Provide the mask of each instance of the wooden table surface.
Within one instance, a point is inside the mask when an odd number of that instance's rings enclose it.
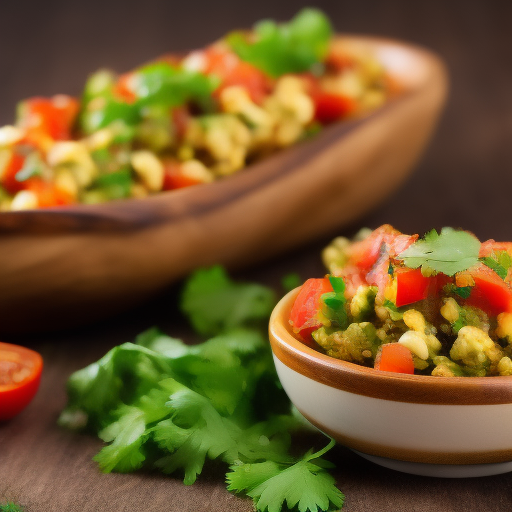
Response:
[[[447,63],[451,78],[451,91],[446,111],[430,147],[408,182],[369,216],[335,234],[350,234],[360,227],[390,223],[405,232],[420,232],[449,225],[473,230],[480,238],[512,240],[512,225],[509,211],[512,195],[512,52],[510,25],[512,4],[497,1],[409,2],[405,0],[344,2],[332,0],[316,3],[331,16],[340,31],[388,36],[420,43],[439,53]],[[225,490],[222,468],[212,467],[192,487],[185,487],[178,479],[155,474],[101,475],[91,458],[102,445],[97,439],[68,432],[56,426],[56,419],[66,401],[65,383],[70,373],[99,358],[113,345],[132,340],[137,333],[156,324],[169,334],[190,339],[186,326],[175,310],[179,285],[138,309],[104,323],[68,332],[17,340],[42,352],[46,365],[39,394],[28,409],[12,421],[0,426],[0,502],[10,499],[27,506],[27,512],[123,511],[194,512],[251,512],[251,501],[234,497]],[[60,93],[78,94],[88,72],[104,66],[123,71],[166,51],[201,46],[234,27],[244,27],[263,17],[287,19],[305,3],[262,0],[250,4],[234,1],[176,3],[157,0],[115,2],[94,0],[82,3],[49,0],[36,6],[20,2],[3,5],[0,20],[0,125],[12,121],[15,103],[24,97]],[[335,474],[339,488],[346,494],[346,512],[475,511],[512,511],[512,474],[474,479],[437,479],[406,475],[375,466],[342,447],[336,447],[331,458],[337,463]],[[323,273],[318,253],[328,240],[323,238],[235,276],[255,280],[277,287],[282,275],[294,271],[304,278]]]

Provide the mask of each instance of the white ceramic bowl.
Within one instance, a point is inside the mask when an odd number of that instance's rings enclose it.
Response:
[[[295,338],[288,321],[290,309],[299,290],[294,290],[285,296],[276,307],[271,317],[269,332],[277,372],[287,394],[299,411],[314,425],[340,443],[354,450],[364,457],[381,465],[404,472],[428,476],[449,477],[485,476],[512,471],[512,377],[442,377],[407,375],[380,371],[335,359],[314,350]]]

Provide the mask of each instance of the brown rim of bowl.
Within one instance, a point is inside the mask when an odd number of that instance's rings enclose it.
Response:
[[[276,306],[270,318],[269,331],[270,343],[275,357],[292,370],[325,385],[355,394],[381,399],[401,402],[443,405],[485,405],[512,404],[512,376],[480,377],[451,377],[408,375],[381,371],[336,359],[321,353],[307,346],[295,337],[288,321],[290,310],[300,288],[296,288],[283,297]]]

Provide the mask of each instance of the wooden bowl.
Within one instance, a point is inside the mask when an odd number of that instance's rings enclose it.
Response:
[[[298,291],[297,288],[282,299],[271,316],[269,332],[276,368],[284,389],[299,411],[313,424],[339,442],[375,463],[400,471],[427,476],[448,477],[468,477],[492,475],[512,471],[512,438],[509,425],[512,421],[512,377],[446,377],[411,375],[380,371],[332,358],[309,347],[295,338],[288,321],[290,311]]]
[[[69,327],[111,315],[156,293],[197,267],[220,263],[232,268],[251,264],[319,236],[325,235],[353,221],[374,207],[402,182],[418,160],[433,130],[446,96],[447,80],[444,66],[438,57],[423,49],[405,43],[368,37],[339,38],[373,51],[390,73],[403,86],[403,92],[384,106],[366,117],[329,126],[315,137],[280,152],[222,181],[159,194],[140,200],[128,200],[98,205],[81,205],[42,210],[0,213],[0,333],[19,333]]]

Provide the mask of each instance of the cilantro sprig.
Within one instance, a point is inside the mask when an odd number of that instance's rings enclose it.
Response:
[[[243,32],[233,32],[226,37],[227,42],[240,58],[252,64],[272,77],[278,77],[287,73],[297,73],[309,71],[325,58],[333,31],[332,27],[328,19],[319,9],[305,8],[287,23],[278,24],[270,20],[260,21],[254,28],[250,41]]]
[[[397,259],[402,260],[407,267],[415,269],[420,267],[423,275],[431,275],[439,272],[449,276],[452,276],[477,264],[481,242],[473,235],[466,231],[456,230],[449,227],[443,227],[439,235],[435,229],[426,234],[423,239],[417,241],[397,256]]]
[[[276,374],[266,334],[268,319],[275,302],[273,292],[261,285],[234,283],[219,266],[196,272],[185,285],[182,307],[197,330],[213,337],[202,343],[190,346],[153,328],[138,336],[135,343],[125,343],[112,349],[98,361],[72,375],[68,382],[68,403],[60,417],[60,424],[69,428],[84,429],[97,434],[106,444],[94,458],[103,472],[129,472],[141,469],[158,469],[165,473],[182,475],[185,485],[194,484],[209,459],[222,460],[230,470],[227,475],[228,489],[252,497],[258,512],[276,512],[297,506],[300,512],[330,512],[341,508],[343,496],[326,470],[331,466],[322,457],[334,443],[315,453],[310,451],[297,459],[290,454],[291,434],[304,425],[293,412]],[[340,283],[334,283],[335,295],[340,293]]]
[[[228,489],[236,492],[245,491],[247,495],[253,498],[257,510],[272,512],[280,512],[284,504],[290,509],[297,508],[299,512],[315,511],[333,511],[338,510],[342,507],[344,500],[344,494],[335,487],[333,477],[326,471],[329,466],[321,457],[335,445],[332,439],[325,448],[315,453],[311,450],[296,462],[287,464],[281,464],[269,461],[252,464],[238,464],[231,466],[231,471],[227,475]],[[309,489],[306,494],[303,489]]]
[[[480,259],[486,266],[490,268],[494,271],[503,279],[505,279],[512,264],[512,259],[506,250],[494,252],[489,256],[481,258]]]

